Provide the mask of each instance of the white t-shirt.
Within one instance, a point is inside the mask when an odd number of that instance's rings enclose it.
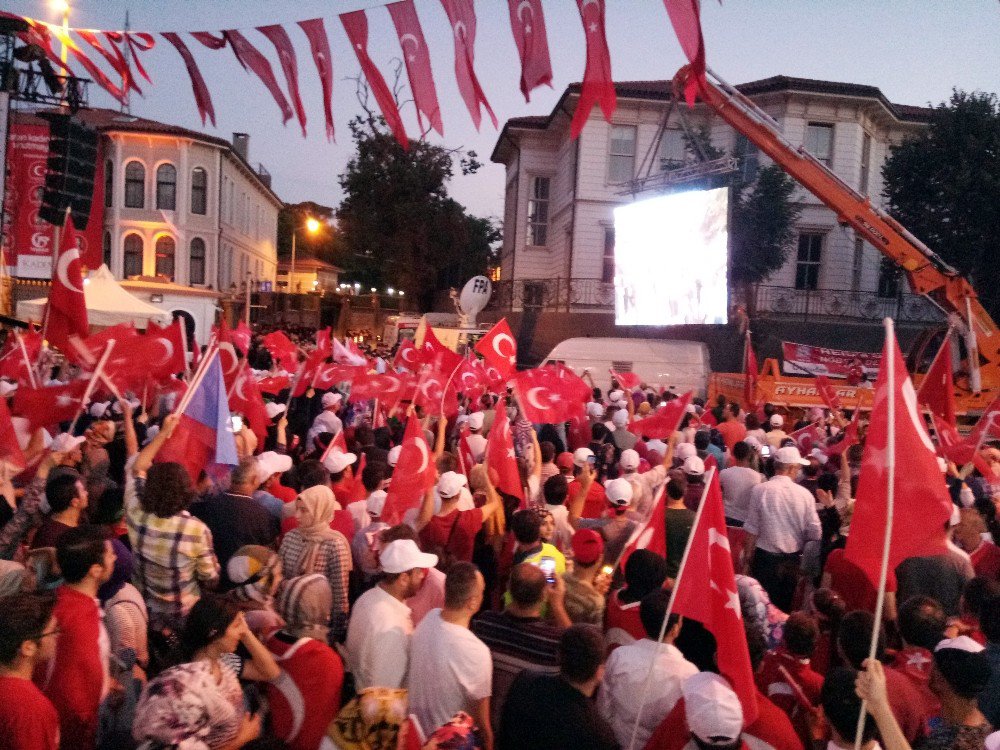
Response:
[[[751,489],[765,480],[759,472],[747,467],[733,466],[720,471],[719,477],[726,517],[745,522],[749,506]]]
[[[354,525],[355,534],[365,528],[370,524],[372,520],[367,511],[367,499],[353,502],[347,505],[346,509],[351,515]]]
[[[447,722],[458,711],[472,712],[474,704],[492,694],[492,658],[488,647],[467,628],[442,620],[440,609],[433,609],[423,618],[413,634],[412,641],[409,686],[409,710],[416,715],[425,733],[429,734]]]
[[[345,646],[348,666],[355,678],[358,690],[370,687],[400,688],[405,685],[413,627],[410,608],[403,602],[398,600],[379,586],[375,586],[360,597],[352,609]]]
[[[476,463],[482,463],[484,458],[487,445],[487,438],[480,434],[470,434],[466,440],[470,450]]]

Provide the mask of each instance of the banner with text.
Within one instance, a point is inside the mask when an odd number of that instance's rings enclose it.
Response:
[[[813,376],[825,375],[832,378],[850,378],[860,380],[873,380],[877,375],[881,359],[881,353],[875,353],[841,350],[791,342],[782,342],[783,355],[782,372],[786,374]]]

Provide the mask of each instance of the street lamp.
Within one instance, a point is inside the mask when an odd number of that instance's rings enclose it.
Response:
[[[289,277],[289,289],[290,293],[294,293],[294,278],[296,262],[296,244],[298,227],[293,226],[293,231],[290,268]],[[321,229],[321,223],[313,217],[307,217],[305,224],[306,231],[310,234],[315,234]]]

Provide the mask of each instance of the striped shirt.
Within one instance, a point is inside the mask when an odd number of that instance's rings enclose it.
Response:
[[[350,544],[342,534],[336,533],[335,538],[322,541],[319,545],[311,570],[302,569],[311,542],[307,540],[300,529],[292,529],[283,539],[278,554],[281,559],[283,576],[286,580],[295,577],[312,573],[321,573],[328,579],[333,595],[333,603],[331,611],[330,632],[331,640],[341,641],[346,634],[347,630],[349,603],[349,574],[353,567]]]
[[[213,547],[211,533],[206,525],[186,511],[164,519],[142,509],[139,499],[146,480],[133,474],[134,457],[126,467],[125,508],[128,533],[136,564],[134,582],[146,601],[151,628],[178,627],[188,612],[201,595],[203,586],[212,587],[219,580],[220,568]]]

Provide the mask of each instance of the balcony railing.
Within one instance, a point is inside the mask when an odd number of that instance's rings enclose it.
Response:
[[[757,287],[753,314],[799,320],[836,320],[877,321],[887,316],[901,322],[921,323],[938,322],[945,316],[923,296],[904,293],[891,297],[883,297],[872,291],[834,290],[825,289],[803,290],[787,287],[761,285]],[[531,309],[554,312],[591,311],[613,312],[614,306],[614,285],[595,279],[579,279],[551,278],[504,280],[493,283],[493,293],[488,309],[496,311],[509,312]]]

